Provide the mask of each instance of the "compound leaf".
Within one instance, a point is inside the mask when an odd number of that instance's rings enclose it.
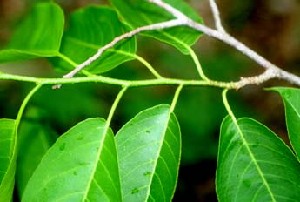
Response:
[[[63,11],[57,4],[53,3],[39,3],[41,4],[36,4],[28,15],[24,20],[19,26],[13,35],[10,42],[5,50],[0,50],[0,63],[9,62],[26,59],[41,57],[53,57],[59,55],[58,52],[60,45],[61,39],[63,34],[64,20]]]
[[[291,150],[271,131],[263,125],[252,119],[246,118],[238,119],[236,123],[231,117],[227,117],[222,124],[220,138],[218,157],[217,180],[217,192],[219,201],[296,201],[300,199],[300,183],[298,179],[300,179],[300,165]]]
[[[115,143],[112,131],[108,128],[105,120],[97,118],[88,119],[80,123],[61,136],[54,145],[50,148],[33,174],[28,183],[24,192],[22,201],[26,202],[39,201],[85,201],[120,201],[121,197],[119,176]]]
[[[11,119],[0,119],[0,174],[0,202],[4,202],[11,201],[14,185],[16,165],[16,157],[15,153],[16,149],[16,144],[15,137],[16,139],[15,128],[15,121]]]
[[[118,11],[119,13],[132,28],[137,28],[143,26],[166,21],[170,20],[174,18],[171,14],[156,5],[149,2],[145,0],[109,0]],[[175,47],[183,53],[188,55],[189,51],[189,47],[195,43],[198,39],[201,33],[185,26],[179,26],[175,27],[158,31],[151,31],[143,32],[144,35],[148,36],[153,37],[161,41],[169,44]],[[202,20],[193,9],[189,6],[182,0],[165,0],[164,2],[168,3],[179,10],[192,19],[200,23],[202,22]]]
[[[120,36],[128,30],[126,26],[121,23],[118,18],[116,12],[109,8],[97,6],[88,6],[71,14],[69,28],[64,35],[60,51],[62,55],[72,61],[71,63],[61,57],[53,61],[58,70],[69,71],[73,69],[77,65],[82,63],[97,52],[98,49],[111,42],[116,37]],[[136,51],[136,40],[135,37],[123,40],[115,46],[102,53],[101,57],[83,69],[93,73],[99,73],[108,71],[125,62],[134,59],[134,55]]]
[[[176,185],[179,164],[181,152],[181,138],[179,126],[175,115],[170,111],[170,107],[167,105],[158,105],[158,106],[148,109],[139,113],[136,117],[131,120],[117,133],[116,137],[117,149],[118,153],[121,183],[123,197],[123,201],[145,201],[149,200],[156,201],[171,201]]]

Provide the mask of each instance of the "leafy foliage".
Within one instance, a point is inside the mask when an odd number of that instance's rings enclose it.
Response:
[[[299,133],[300,127],[298,123],[299,123],[300,119],[300,92],[298,89],[288,88],[274,88],[272,89],[278,92],[279,92],[284,102],[285,110],[286,116],[285,114],[288,132],[290,140],[295,152],[296,152],[298,158],[299,160],[300,150],[300,146],[299,141],[300,143],[300,137]]]
[[[40,57],[52,57],[57,56],[60,45],[63,32],[64,22],[64,18],[62,9],[56,4],[52,3],[42,3],[35,6],[26,18],[20,25],[12,37],[10,42],[5,50],[0,50],[0,63]]]
[[[121,15],[126,21],[129,24],[134,28],[137,28],[146,25],[162,22],[169,20],[173,18],[169,13],[158,7],[146,1],[142,0],[110,0],[114,7],[118,10]],[[172,45],[185,54],[189,53],[188,47],[194,44],[200,36],[199,32],[189,28],[182,26],[181,27],[169,28],[171,29],[156,31],[150,31],[145,33],[144,35],[152,37],[169,44]],[[183,12],[193,19],[199,22],[202,22],[201,18],[197,15],[198,14],[184,2],[180,0],[169,0],[164,2],[169,3]],[[132,15],[133,12],[136,15]]]
[[[52,200],[70,200],[74,201],[91,200],[100,200],[105,201],[109,200],[120,201],[121,196],[115,145],[112,131],[108,129],[105,121],[101,119],[90,119],[80,123],[61,136],[58,140],[45,155],[29,181],[24,192],[23,201]]]
[[[142,112],[123,126],[123,127],[117,134],[116,140],[119,157],[119,163],[122,189],[123,197],[123,201],[134,201],[159,200],[168,201],[172,199],[176,182],[181,149],[180,130],[175,115],[171,113],[169,107],[165,105],[160,105]]]
[[[72,13],[70,21],[69,29],[64,34],[60,50],[60,54],[64,55],[54,62],[54,65],[60,70],[69,71],[73,69],[76,65],[80,64],[90,57],[90,56],[95,54],[99,48],[107,44],[115,38],[128,30],[125,25],[124,25],[118,20],[116,12],[106,7],[94,6],[89,6]],[[134,59],[136,50],[136,44],[135,37],[126,40],[114,48],[109,50],[101,55],[103,56],[85,68],[85,70],[94,73],[101,73],[110,70],[127,61]]]
[[[107,124],[105,120],[97,118],[85,120],[77,125],[61,136],[58,140],[47,152],[26,186],[24,193],[23,201],[50,200],[63,200],[83,201],[81,200],[121,201],[121,196],[124,201],[140,200],[143,198],[159,198],[164,195],[165,200],[170,200],[173,196],[178,169],[180,154],[180,130],[176,119],[174,115],[170,113],[168,106],[163,105],[145,111],[140,114],[121,129],[116,136],[116,144],[111,130],[107,128]],[[166,122],[158,128],[152,126],[159,121]],[[147,119],[148,125],[144,125],[144,129],[140,129],[140,124]],[[151,151],[146,156],[144,151]],[[157,148],[153,148],[153,144],[157,145]],[[166,185],[167,190],[164,190]]]
[[[202,144],[213,144],[212,137],[183,135],[186,141],[183,145],[190,145],[190,148],[182,148],[182,139],[180,127],[174,112],[182,88],[187,85],[200,85],[217,86],[225,89],[230,88],[230,84],[214,81],[205,77],[197,58],[191,47],[202,34],[189,27],[180,25],[172,28],[147,31],[139,33],[171,45],[182,53],[191,56],[202,79],[185,80],[162,77],[156,71],[145,59],[137,55],[137,40],[135,36],[125,37],[116,44],[106,50],[94,61],[86,66],[82,72],[87,77],[71,78],[46,78],[29,77],[0,73],[0,79],[7,79],[30,82],[36,85],[24,99],[16,119],[0,119],[0,201],[11,201],[13,192],[15,176],[18,195],[24,201],[170,201],[174,197],[182,151],[187,153],[187,160],[192,163],[200,156],[213,156],[217,148],[210,146],[206,154],[200,154],[208,148]],[[293,151],[274,133],[261,123],[249,118],[236,118],[224,96],[223,103],[229,114],[222,122],[218,149],[217,192],[219,201],[281,201],[292,200],[297,201],[300,197],[300,166],[299,162],[300,146],[299,128],[300,116],[300,90],[292,88],[274,88],[284,100],[286,122]],[[6,49],[0,51],[0,63],[37,58],[48,58],[53,68],[59,72],[71,71],[123,34],[142,27],[172,20],[174,16],[149,1],[137,0],[109,0],[114,8],[94,5],[81,8],[70,14],[69,24],[65,25],[63,10],[55,3],[37,3],[14,33]],[[115,127],[113,120],[121,117],[116,111],[117,106],[127,88],[164,84],[177,85],[177,90],[170,104],[160,104],[153,107],[144,107],[137,115],[122,126],[115,135],[113,131]],[[184,102],[178,102],[178,114],[185,119],[188,133],[198,127],[200,121],[207,127],[196,130],[202,134],[211,133],[223,113],[215,94],[210,95],[188,96]],[[149,70],[157,78],[142,80],[128,80],[111,77],[104,74],[131,60],[137,60]],[[101,91],[88,85],[77,87],[79,83],[90,83],[93,82],[118,85],[123,87],[109,110],[105,110],[105,104],[97,102],[92,94],[96,92],[104,99],[111,100],[103,95]],[[55,117],[35,115],[33,119],[41,119],[41,123],[23,119],[24,108],[34,93],[39,90],[41,94],[32,99],[31,105],[36,105],[38,113],[54,113]],[[171,6],[197,22],[202,23],[202,18],[182,0],[166,0]],[[73,121],[83,120],[57,138],[56,132],[42,121],[45,117],[55,119],[66,127]],[[40,86],[62,83],[75,85],[76,90],[67,87],[57,92]],[[132,107],[141,107],[139,99],[132,95],[133,102],[126,105],[133,114]],[[98,116],[108,111],[108,118],[85,118],[85,116]],[[147,100],[150,96],[144,91],[142,98]],[[207,108],[212,108],[217,112],[211,113]],[[154,91],[159,95],[166,93]],[[208,94],[203,88],[201,93]]]
[[[0,142],[0,158],[1,162],[0,167],[0,197],[1,195],[0,201],[10,201],[12,197],[12,195],[14,184],[14,180],[16,165],[16,155],[14,154],[16,145],[16,140],[15,142],[16,137],[15,130],[15,121],[10,119],[0,119],[0,128],[1,134],[0,132],[1,137]]]
[[[296,201],[300,196],[300,181],[293,181],[300,178],[300,165],[291,151],[274,133],[264,126],[254,120],[247,118],[239,119],[235,122],[231,117],[227,117],[223,122],[221,129],[218,160],[217,179],[217,184],[218,196],[220,201],[281,201],[287,199]]]

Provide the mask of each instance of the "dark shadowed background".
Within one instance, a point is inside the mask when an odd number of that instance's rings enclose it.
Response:
[[[175,111],[178,117],[183,137],[183,151],[178,183],[174,201],[216,201],[215,184],[215,179],[217,151],[219,130],[222,120],[226,115],[222,102],[220,89],[209,87],[187,87],[182,92]],[[296,0],[243,0],[224,0],[218,2],[225,28],[231,34],[269,60],[284,69],[300,75],[300,2]],[[107,117],[111,105],[119,88],[100,84],[82,84],[78,85],[65,85],[62,89],[54,91],[48,86],[42,88],[34,97],[29,104],[24,119],[41,123],[61,134],[80,121],[89,117]],[[286,129],[284,119],[283,105],[279,97],[275,93],[267,92],[263,88],[279,85],[289,86],[288,83],[278,80],[272,80],[261,86],[248,86],[238,91],[230,92],[230,101],[233,110],[238,117],[246,116],[254,118],[266,125],[286,140]],[[193,47],[197,54],[207,76],[216,80],[231,81],[237,80],[242,76],[254,76],[262,72],[262,68],[252,61],[230,47],[214,39],[204,36]],[[138,37],[138,54],[142,56],[154,66],[164,76],[183,78],[197,78],[195,67],[190,59],[171,47],[149,38]],[[118,108],[112,127],[115,132],[139,111],[160,103],[171,103],[175,88],[170,86],[130,89],[125,95]],[[0,0],[0,48],[5,47],[13,31],[32,4],[41,1],[35,0]],[[9,81],[0,81],[0,117],[15,118],[23,98],[32,86],[24,83]],[[40,59],[29,61],[0,65],[0,71],[18,74],[45,77],[62,76],[52,70],[47,60]],[[122,65],[106,75],[129,79],[148,78],[150,74],[136,62],[130,62]],[[107,1],[95,0],[56,0],[64,9],[67,19],[70,12],[88,4],[105,4]],[[213,21],[209,7],[208,0],[189,0],[188,2],[203,18],[206,25],[213,26]]]

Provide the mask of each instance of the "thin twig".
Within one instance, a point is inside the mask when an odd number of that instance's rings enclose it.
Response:
[[[225,31],[222,24],[219,11],[218,7],[215,1],[216,0],[209,0],[210,5],[211,9],[214,19],[216,27],[219,32],[225,33]]]
[[[200,24],[189,18],[180,11],[173,7],[168,3],[164,3],[160,0],[150,0],[150,2],[154,3],[162,8],[167,11],[170,11],[170,7],[172,7],[172,12],[170,12],[173,16],[177,18],[182,16],[184,22],[188,18],[186,25],[194,29],[202,32],[207,35],[211,37],[216,38],[225,43],[230,45],[250,58],[267,70],[272,70],[265,72],[268,74],[272,72],[272,75],[267,76],[273,79],[275,74],[277,78],[283,79],[289,82],[300,86],[300,77],[297,76],[289,72],[283,70],[266,59],[253,50],[248,47],[244,44],[240,42],[235,38],[231,36],[225,31],[220,31],[220,27],[222,27],[221,20],[217,20],[216,25],[217,23],[217,30],[212,29],[203,24]],[[214,14],[215,18],[219,18],[219,15],[215,12],[218,12],[217,7],[211,6],[212,10]],[[210,0],[211,4],[216,6],[215,0]]]
[[[82,63],[78,65],[75,69],[63,76],[63,78],[71,78],[73,77],[79,72],[96,60],[102,56],[103,52],[111,48],[121,41],[127,38],[133,37],[134,36],[141,32],[145,31],[158,30],[169,28],[180,25],[184,24],[184,22],[180,19],[174,19],[172,20],[160,23],[143,26],[119,36],[114,38],[111,42],[102,47],[92,56]],[[52,87],[52,89],[59,89],[61,86],[61,84],[57,84]]]
[[[124,34],[113,39],[112,41],[101,48],[95,54],[79,65],[72,71],[65,75],[64,74],[64,78],[71,78],[85,67],[89,65],[93,62],[99,58],[100,58],[104,51],[110,48],[111,48],[119,42],[127,38],[134,36],[143,31],[159,30],[168,28],[172,27],[177,26],[184,23],[179,19],[172,20],[160,23],[143,26],[131,31]]]
[[[260,84],[270,79],[275,77],[289,81],[289,82],[300,86],[300,78],[297,76],[289,72],[283,70],[260,55],[256,52],[237,40],[237,39],[231,36],[224,30],[221,20],[218,8],[215,0],[209,0],[211,9],[214,17],[216,26],[216,30],[210,28],[203,24],[198,23],[188,17],[179,10],[161,0],[147,0],[151,3],[155,4],[161,8],[162,8],[174,16],[175,19],[169,21],[143,26],[115,38],[109,43],[98,50],[95,55],[92,56],[82,63],[78,65],[75,69],[64,76],[64,78],[71,78],[80,71],[84,68],[89,65],[101,56],[107,49],[111,48],[122,40],[126,38],[132,37],[143,31],[159,30],[182,25],[185,25],[195,30],[200,31],[209,36],[217,39],[233,47],[263,67],[266,71],[262,74],[256,77],[244,78],[237,82],[232,82],[228,83],[230,88],[239,88],[248,84]],[[60,88],[60,84],[53,87],[56,88]],[[221,83],[210,80],[212,84],[213,83]]]
[[[175,18],[180,19],[184,21],[188,20],[189,18],[180,11],[173,7],[169,4],[164,2],[161,0],[147,0],[151,3],[153,3],[162,8],[174,16]]]
[[[235,85],[237,89],[239,89],[247,85],[252,84],[257,84],[255,85],[261,84],[271,79],[272,78],[278,77],[278,76],[274,71],[270,70],[266,70],[261,74],[257,76],[251,77],[241,77],[240,81],[239,81],[233,84]]]

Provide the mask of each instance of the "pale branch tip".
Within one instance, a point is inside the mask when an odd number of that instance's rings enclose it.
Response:
[[[221,32],[225,33],[225,31],[222,24],[220,15],[219,10],[217,4],[215,0],[209,0],[210,7],[213,15],[216,27],[219,32]]]
[[[266,73],[256,76],[259,78],[252,77],[248,80],[243,79],[243,82],[236,86],[237,89],[243,86],[250,84],[260,84],[274,77],[278,78],[283,79],[293,84],[300,85],[300,78],[292,73],[285,71],[273,64],[253,50],[237,40],[237,39],[229,35],[224,29],[221,20],[218,8],[215,0],[209,0],[210,5],[214,18],[216,26],[216,30],[210,28],[203,24],[200,24],[196,22],[182,13],[182,12],[173,7],[169,4],[165,3],[161,0],[148,0],[154,3],[159,6],[168,11],[176,17],[178,18],[182,17],[187,24],[186,25],[193,29],[200,31],[207,35],[211,37],[216,38],[225,43],[233,47],[247,56],[266,69]],[[257,81],[258,83],[253,82]],[[272,74],[269,73],[272,72]]]
[[[150,3],[153,3],[162,8],[168,12],[175,17],[175,18],[180,19],[184,21],[188,20],[189,18],[180,11],[175,8],[169,4],[164,2],[161,0],[149,0]]]
[[[172,6],[172,5],[161,0],[148,0],[148,2],[152,3],[163,9],[173,15],[175,19],[159,23],[142,26],[116,37],[109,43],[99,49],[95,54],[79,65],[73,70],[64,76],[64,78],[72,78],[79,72],[96,60],[102,56],[103,52],[111,48],[124,39],[132,37],[143,31],[158,30],[184,25],[189,27],[195,30],[202,32],[210,37],[215,38],[231,46],[245,55],[263,67],[266,70],[262,73],[255,77],[243,78],[237,82],[229,82],[225,87],[238,89],[246,85],[251,84],[261,84],[268,80],[272,78],[279,78],[300,86],[300,78],[292,73],[285,71],[273,64],[269,61],[250,48],[248,47],[226,32],[223,27],[218,7],[215,0],[209,0],[210,7],[215,21],[216,29],[212,29],[205,25],[197,22],[187,16],[179,10]],[[61,86],[56,84],[55,88],[59,88]],[[210,80],[212,82],[218,83],[217,82]]]

